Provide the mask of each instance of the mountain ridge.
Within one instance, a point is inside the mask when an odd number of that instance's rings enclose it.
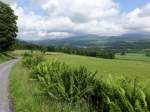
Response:
[[[32,43],[44,46],[73,46],[77,47],[96,46],[102,46],[107,43],[124,42],[129,42],[146,41],[150,41],[150,34],[125,34],[118,36],[101,36],[90,34],[86,34],[88,35],[82,35],[69,37],[65,38],[57,39],[48,39],[35,41],[31,41],[31,43]]]

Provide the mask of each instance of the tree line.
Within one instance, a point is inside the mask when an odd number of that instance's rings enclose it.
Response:
[[[17,17],[14,13],[14,12],[10,7],[10,6],[0,1],[0,52],[3,52],[13,49],[13,45],[15,41],[15,39],[17,35],[18,30],[17,25]]]
[[[107,48],[102,48],[104,49],[100,48],[96,48],[92,47],[88,48],[82,48],[72,47],[68,46],[62,47],[49,46],[47,49],[48,51],[53,52],[61,52],[69,54],[73,54],[87,56],[96,57],[108,59],[114,59],[115,57],[115,51],[111,49]]]

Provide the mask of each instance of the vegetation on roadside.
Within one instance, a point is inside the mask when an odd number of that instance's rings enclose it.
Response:
[[[37,59],[33,59],[31,56],[26,54],[22,62],[16,67],[12,73],[10,85],[10,92],[14,102],[14,108],[17,112],[21,111],[22,112],[27,111],[31,112],[36,110],[36,112],[72,112],[70,111],[79,112],[85,111],[90,112],[126,112],[148,112],[150,108],[150,96],[149,92],[148,85],[139,84],[137,80],[128,80],[120,77],[115,79],[111,77],[104,77],[101,75],[97,80],[95,76],[96,74],[89,71],[84,67],[79,67],[75,68],[58,61],[42,61],[44,60],[38,61]],[[31,58],[30,60],[37,64],[33,66],[26,58]],[[20,78],[19,73],[23,72],[24,70],[24,73]],[[19,94],[25,95],[23,99]],[[25,70],[27,69],[22,67],[25,66],[30,70]],[[20,71],[15,70],[19,69]]]
[[[8,53],[0,53],[0,63],[2,63],[2,62],[10,60],[14,58],[14,56],[12,54]]]

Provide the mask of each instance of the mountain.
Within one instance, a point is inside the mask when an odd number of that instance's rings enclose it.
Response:
[[[33,41],[31,42],[39,45],[50,46],[71,46],[82,47],[91,46],[102,45],[107,42],[108,37],[104,36],[92,35],[91,34],[89,35],[74,36],[70,37],[61,39],[49,39],[37,41]]]
[[[36,41],[32,41],[32,43],[45,46],[66,46],[83,47],[94,47],[92,46],[97,47],[97,46],[99,47],[103,47],[110,43],[112,44],[113,43],[126,42],[131,43],[141,41],[145,42],[150,41],[150,34],[143,34],[134,33],[130,34],[126,34],[118,36],[104,36],[92,35],[92,34],[76,36],[70,37],[59,39],[49,39]]]
[[[146,34],[136,33],[132,33],[128,34],[124,34],[120,36],[113,36],[108,39],[108,42],[122,42],[120,41],[125,42],[132,42],[141,41],[145,41],[150,40],[150,34]]]

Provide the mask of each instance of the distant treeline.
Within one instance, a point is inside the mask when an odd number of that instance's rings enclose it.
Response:
[[[107,47],[111,47],[109,48],[114,49],[117,51],[115,52],[119,52],[123,50],[127,52],[140,52],[138,51],[142,52],[146,53],[144,52],[148,49],[150,49],[150,41],[138,41],[136,42],[117,42],[107,43]]]
[[[105,48],[107,49],[93,48],[81,48],[67,47],[59,47],[49,46],[48,49],[48,51],[55,52],[61,52],[71,54],[81,55],[85,56],[98,57],[108,59],[114,59],[115,57],[115,51],[114,51],[111,49]]]
[[[132,52],[139,53],[143,53],[147,56],[150,56],[150,50],[145,48],[144,44],[141,45],[143,45],[143,49],[142,47],[137,47],[137,50],[135,47],[131,49],[127,44],[128,43],[119,43],[113,44],[109,46],[104,48],[94,47],[86,47],[82,48],[69,46],[52,46],[46,47],[38,45],[36,45],[32,43],[25,42],[23,41],[17,40],[15,45],[15,49],[32,50],[39,50],[45,53],[45,52],[49,51],[50,52],[61,52],[69,54],[73,54],[87,56],[103,58],[108,59],[113,59],[115,58],[115,54],[118,53],[121,55],[126,55],[124,54]],[[141,46],[140,44],[139,46]]]
[[[86,56],[97,57],[108,59],[114,59],[115,57],[115,51],[111,49],[107,49],[93,48],[94,47],[88,48],[77,48],[69,46],[61,47],[63,46],[52,46],[46,47],[38,45],[32,44],[33,43],[28,43],[23,41],[19,41],[17,40],[15,45],[15,49],[26,50],[39,50],[43,52],[48,52],[46,51],[53,52],[61,52],[69,54],[73,54]]]

